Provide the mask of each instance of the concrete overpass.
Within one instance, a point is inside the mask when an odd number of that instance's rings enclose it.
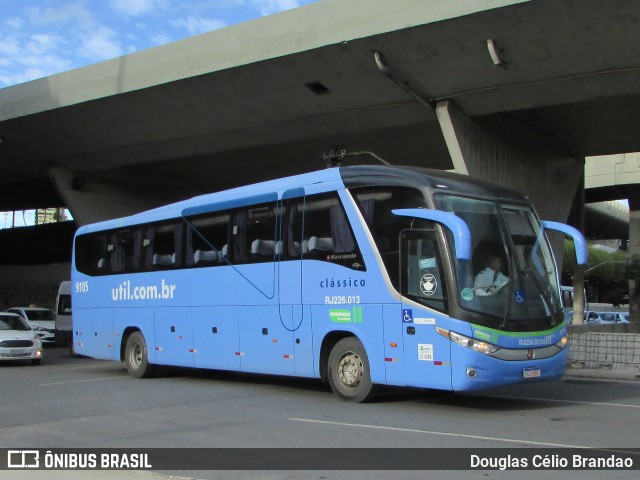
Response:
[[[0,210],[57,205],[68,205],[79,224],[124,214],[206,191],[325,167],[318,154],[335,145],[375,151],[392,163],[457,170],[507,184],[528,194],[546,219],[567,221],[572,204],[581,205],[583,165],[585,156],[640,151],[637,127],[640,117],[640,47],[637,38],[640,4],[621,0],[456,1],[324,0],[312,5],[28,83],[0,90],[0,166],[3,170]]]

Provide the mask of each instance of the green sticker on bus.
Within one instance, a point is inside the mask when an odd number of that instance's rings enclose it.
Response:
[[[332,323],[362,323],[362,307],[353,307],[353,310],[343,309],[333,309],[329,311],[329,317]]]

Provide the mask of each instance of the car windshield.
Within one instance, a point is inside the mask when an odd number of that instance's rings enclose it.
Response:
[[[499,328],[515,331],[525,331],[538,329],[545,324],[549,326],[561,321],[563,317],[555,264],[549,246],[538,221],[530,206],[507,205],[492,201],[440,194],[435,197],[439,208],[455,214],[466,222],[471,231],[473,256],[471,261],[455,260],[457,273],[458,294],[462,308],[500,319]],[[454,246],[449,234],[449,245]]]
[[[2,315],[0,318],[0,330],[8,330],[27,331],[31,329],[20,317],[14,316]]]
[[[53,311],[44,309],[45,310],[36,310],[26,309],[25,312],[29,321],[48,321],[55,320],[55,314]]]

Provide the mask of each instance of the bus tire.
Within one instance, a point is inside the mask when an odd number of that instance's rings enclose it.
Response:
[[[141,332],[136,331],[129,336],[126,343],[124,358],[128,373],[133,377],[138,378],[148,378],[154,375],[157,366],[148,363],[148,352],[146,342]]]
[[[332,390],[343,400],[359,403],[370,400],[376,393],[375,388],[371,381],[368,357],[362,344],[356,337],[347,337],[338,341],[331,351],[328,360],[328,377]]]

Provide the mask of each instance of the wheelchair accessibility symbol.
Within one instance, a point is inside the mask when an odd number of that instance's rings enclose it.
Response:
[[[413,323],[412,309],[404,309],[403,312],[403,323]]]
[[[524,303],[526,299],[524,293],[521,289],[516,289],[515,292],[515,299],[518,304],[522,304]]]

